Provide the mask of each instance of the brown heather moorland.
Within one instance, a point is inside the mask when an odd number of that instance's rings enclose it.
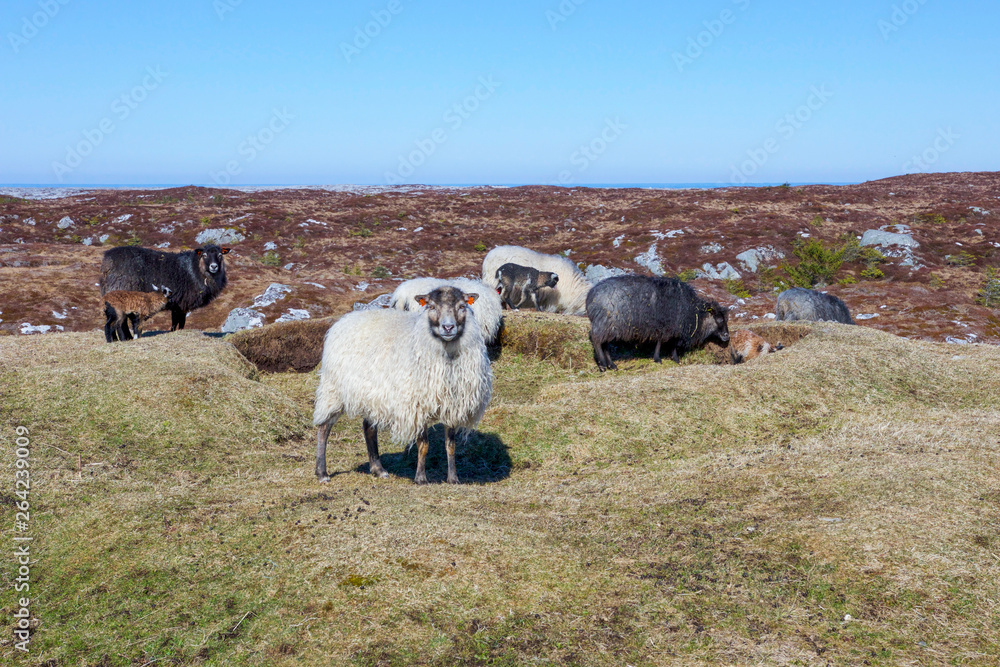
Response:
[[[271,665],[608,665],[997,665],[1000,643],[1000,346],[944,343],[945,338],[1000,342],[995,311],[974,302],[988,266],[997,266],[997,174],[910,176],[856,186],[673,191],[524,188],[335,193],[313,190],[245,192],[191,188],[151,192],[91,192],[64,199],[0,202],[0,311],[0,402],[0,513],[0,542],[14,544],[15,427],[29,430],[32,640],[27,656],[14,649],[15,560],[0,558],[0,662],[36,666]],[[731,330],[744,325],[786,349],[737,366],[712,347],[657,366],[643,349],[618,348],[618,372],[598,373],[590,353],[586,319],[523,311],[507,313],[494,361],[494,397],[480,427],[458,448],[459,486],[444,484],[444,435],[433,429],[426,487],[413,485],[415,454],[400,443],[381,442],[388,480],[370,478],[359,420],[342,419],[329,438],[329,484],[316,482],[311,414],[318,344],[326,321],[392,287],[395,279],[430,273],[475,274],[486,248],[509,242],[570,254],[576,262],[641,270],[633,259],[654,243],[668,273],[728,262],[745,274],[743,305],[718,281],[695,279],[696,289],[735,307]],[[216,304],[191,314],[188,330],[107,345],[100,330],[96,283],[101,251],[93,238],[192,248],[198,230],[238,227],[246,237],[227,258],[231,283]],[[775,294],[736,263],[735,254],[765,244],[791,255],[799,231],[833,248],[844,236],[893,224],[906,224],[920,245],[914,272],[891,257],[880,280],[861,280],[862,263],[847,262],[836,277],[858,282],[829,287],[857,313],[880,314],[857,325],[766,322]],[[248,305],[273,281],[291,286],[291,294],[264,310],[269,323],[290,308],[308,309],[314,319],[268,326],[222,338],[214,334],[231,308]],[[64,326],[64,334],[18,335],[22,323]],[[964,251],[974,257],[966,267],[944,259]],[[276,243],[280,261],[263,260],[268,241]]]

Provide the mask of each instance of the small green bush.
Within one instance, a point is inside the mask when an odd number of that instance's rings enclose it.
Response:
[[[357,228],[350,231],[350,235],[353,237],[367,238],[373,236],[374,232],[370,229],[363,223],[359,223]]]
[[[474,250],[478,252],[486,252],[487,248],[487,247],[484,243],[480,242],[479,242],[474,245]]]
[[[391,276],[391,272],[387,270],[384,266],[379,265],[374,268],[371,273],[371,277],[377,279],[382,279],[387,278]]]
[[[982,288],[977,292],[976,303],[991,308],[995,308],[1000,307],[1000,272],[994,267],[987,267],[986,272],[986,278]]]
[[[975,264],[975,256],[966,251],[962,251],[959,253],[945,256],[946,263],[953,266],[962,267],[967,267]]]
[[[929,276],[929,283],[931,288],[935,289],[939,289],[945,286],[945,282],[943,278],[936,274],[932,273]]]
[[[863,269],[861,273],[861,278],[865,280],[877,280],[881,279],[885,277],[884,272],[880,269],[874,266]]]
[[[683,282],[689,282],[697,278],[697,271],[693,269],[686,269],[677,273],[676,277]]]
[[[857,283],[857,279],[852,275],[848,275],[838,280],[838,285],[845,286],[851,285]]]
[[[261,263],[269,267],[276,267],[280,266],[281,262],[280,256],[278,252],[271,250],[267,250],[264,254],[261,260]]]
[[[814,226],[822,226],[825,222],[825,220],[821,214],[816,214],[812,219],[810,224]]]
[[[792,286],[789,283],[779,277],[774,267],[761,267],[757,273],[758,290],[764,292],[779,291],[783,291]]]
[[[749,298],[751,295],[741,279],[734,279],[731,278],[723,280],[724,288],[731,294],[739,298]]]
[[[798,266],[783,264],[782,268],[791,280],[794,286],[809,288],[817,286],[825,286],[835,281],[835,277],[844,261],[846,246],[835,250],[826,248],[819,239],[811,238],[807,241],[798,238],[793,244],[793,254],[800,259]]]

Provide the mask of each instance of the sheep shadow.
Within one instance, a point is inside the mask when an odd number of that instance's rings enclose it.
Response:
[[[482,484],[498,482],[510,476],[512,464],[507,447],[496,433],[485,433],[474,430],[467,430],[458,436],[456,447],[456,466],[458,476],[462,484]],[[447,458],[445,446],[445,428],[440,423],[429,430],[429,447],[426,463],[426,473],[429,483],[444,483],[447,475]],[[414,480],[417,461],[417,449],[414,444],[399,452],[387,453],[383,452],[380,457],[383,467],[390,475]],[[369,466],[366,462],[354,468],[356,472],[369,473]]]

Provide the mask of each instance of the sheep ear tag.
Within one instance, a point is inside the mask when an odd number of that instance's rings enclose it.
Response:
[[[415,297],[416,302],[422,307],[426,306],[428,302],[426,295],[423,295]]]
[[[478,294],[473,293],[465,294],[465,299],[468,305],[473,305],[478,298]]]
[[[203,254],[203,250],[200,248],[199,248],[195,250],[195,252],[197,256],[201,256]]]
[[[222,247],[221,249],[221,253],[224,255],[229,253],[231,250],[231,248],[227,247]]]

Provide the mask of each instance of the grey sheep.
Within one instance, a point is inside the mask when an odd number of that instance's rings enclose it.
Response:
[[[538,289],[543,288],[555,288],[560,277],[555,273],[550,271],[540,271],[536,268],[523,266],[513,263],[506,263],[497,269],[495,276],[498,283],[497,290],[503,303],[510,309],[517,309],[530,304],[537,310],[542,310],[538,296]]]
[[[812,290],[797,287],[786,290],[779,295],[777,300],[776,315],[776,321],[829,321],[847,324],[854,324],[848,309],[842,300],[834,296]]]
[[[660,363],[661,346],[666,346],[674,361],[678,362],[678,353],[694,349],[714,338],[725,347],[729,341],[727,318],[728,310],[716,302],[701,299],[692,287],[677,279],[628,275],[608,278],[594,286],[587,296],[586,311],[591,323],[590,338],[599,370],[617,369],[606,348],[607,343],[614,341],[635,343],[656,341],[653,361]]]

